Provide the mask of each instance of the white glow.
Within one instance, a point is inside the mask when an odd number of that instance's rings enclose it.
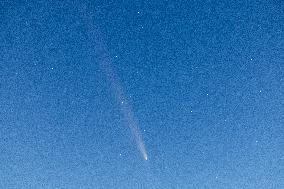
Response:
[[[135,141],[137,148],[141,154],[144,160],[148,160],[147,154],[142,135],[141,134],[139,128],[139,124],[132,110],[131,106],[128,102],[126,96],[125,96],[123,88],[120,82],[118,77],[114,71],[110,62],[109,59],[105,59],[105,60],[100,63],[102,63],[101,65],[109,79],[113,93],[116,99],[120,104],[120,109],[122,113],[126,122],[127,127],[128,126]]]

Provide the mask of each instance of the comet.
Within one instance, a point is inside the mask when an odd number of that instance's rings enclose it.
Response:
[[[144,142],[141,134],[139,129],[138,122],[132,110],[131,106],[128,102],[121,83],[119,78],[114,70],[112,65],[111,60],[106,47],[101,37],[99,30],[95,27],[93,18],[91,15],[85,14],[85,18],[87,23],[88,29],[88,37],[92,46],[94,50],[95,58],[97,60],[106,76],[109,81],[112,92],[114,96],[120,107],[121,112],[123,116],[126,121],[126,124],[130,130],[136,144],[138,150],[142,156],[145,161],[147,161],[148,157]]]
[[[123,91],[123,89],[118,77],[114,71],[108,59],[104,59],[101,63],[101,65],[106,74],[108,79],[109,79],[112,91],[113,92],[117,102],[119,103],[121,112],[125,120],[128,127],[129,128],[134,139],[138,150],[141,154],[144,160],[147,161],[148,157],[144,142],[138,126],[138,122],[133,112],[130,104],[129,104]]]

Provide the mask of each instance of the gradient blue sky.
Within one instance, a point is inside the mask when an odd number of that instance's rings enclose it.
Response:
[[[126,1],[73,1],[69,0],[55,1],[0,1],[0,188],[7,189],[146,189],[205,189],[209,188],[228,189],[277,189],[284,188],[284,4],[282,0],[266,1],[189,0],[185,1]],[[124,99],[136,119],[148,153],[148,162],[142,159],[122,110],[120,99]],[[113,89],[110,77],[104,67],[105,63],[111,67],[116,75],[116,81],[123,91],[121,98],[117,98],[117,91]]]

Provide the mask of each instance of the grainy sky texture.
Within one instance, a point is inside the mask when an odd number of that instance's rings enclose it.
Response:
[[[203,0],[165,1],[112,0],[108,1],[73,1],[69,0],[53,1],[42,0],[10,1],[1,0],[0,5],[0,188],[7,189],[194,189],[279,189],[284,188],[284,0],[258,1]],[[149,158],[146,162],[141,147],[142,142]]]

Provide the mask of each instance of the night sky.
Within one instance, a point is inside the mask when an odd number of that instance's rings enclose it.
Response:
[[[7,189],[191,189],[284,189],[284,2],[280,0],[256,1],[205,0],[171,1],[154,0],[150,1],[131,0],[87,1],[49,1],[43,0],[9,1],[1,0],[0,5],[0,188]]]

